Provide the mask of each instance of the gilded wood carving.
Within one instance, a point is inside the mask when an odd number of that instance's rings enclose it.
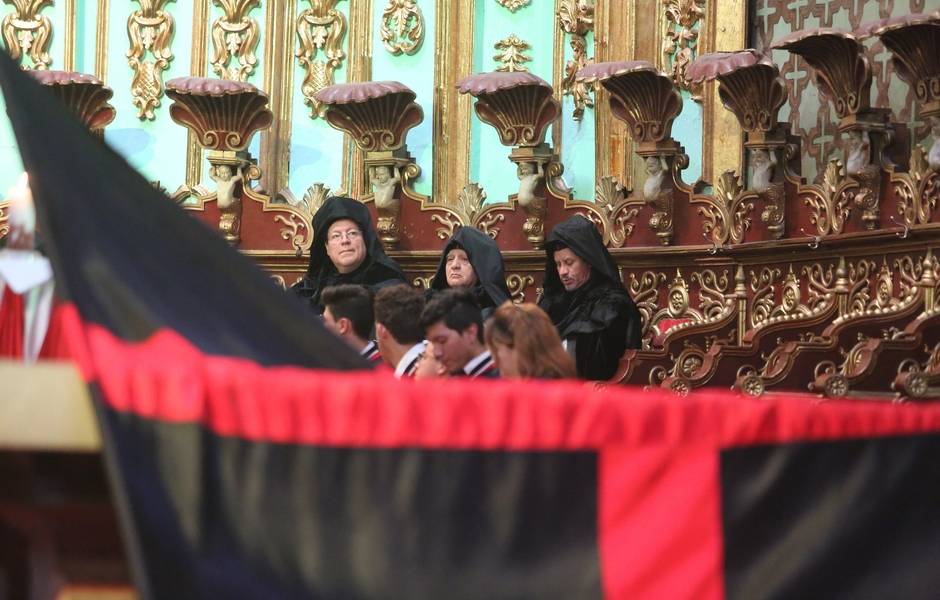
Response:
[[[703,18],[705,14],[705,0],[665,0],[664,5],[665,28],[662,47],[663,67],[672,77],[676,84],[685,89],[690,89],[690,85],[686,75],[686,70],[697,54],[699,36]]]
[[[15,12],[7,14],[2,21],[2,33],[6,48],[12,58],[17,61],[21,61],[24,56],[28,56],[33,65],[24,64],[23,68],[27,70],[31,68],[39,70],[47,69],[52,62],[49,52],[53,30],[52,21],[46,16],[39,13],[43,8],[54,4],[53,0],[3,0],[7,4],[12,4],[15,8]]]
[[[592,95],[592,87],[582,81],[577,80],[577,72],[587,65],[593,63],[593,58],[587,57],[587,33],[594,31],[594,16],[595,8],[593,0],[562,0],[557,16],[560,26],[564,32],[571,35],[570,45],[574,54],[565,66],[564,77],[561,82],[562,94],[572,96],[574,104],[573,120],[582,120],[585,108],[593,108],[594,102]]]
[[[515,12],[519,9],[528,5],[532,0],[496,0],[500,5],[507,9],[511,12]]]
[[[160,106],[160,99],[163,94],[163,72],[168,69],[173,56],[170,46],[174,31],[174,18],[162,8],[170,0],[138,0],[141,8],[133,12],[128,19],[127,30],[131,48],[127,52],[128,63],[135,73],[131,83],[132,102],[138,109],[138,118],[151,120],[155,118],[154,109]],[[148,55],[153,59],[148,61]]]
[[[314,97],[322,89],[333,84],[335,71],[341,66],[346,55],[342,48],[347,26],[346,16],[335,7],[339,0],[307,0],[311,6],[301,13],[297,20],[296,29],[299,42],[299,47],[295,53],[299,63],[306,73],[301,88],[306,104],[311,107],[311,118],[316,119],[325,115],[326,107]]]
[[[245,82],[253,72],[257,64],[256,50],[259,42],[259,23],[247,15],[260,4],[260,0],[212,0],[224,10],[224,16],[215,20],[212,25],[212,36],[214,52],[212,63],[214,73],[221,78]]]
[[[513,34],[495,43],[494,47],[497,52],[493,58],[499,65],[495,70],[501,72],[507,72],[530,71],[524,64],[531,61],[531,57],[524,53],[531,48],[529,43]]]
[[[387,51],[394,55],[406,54],[413,55],[420,49],[424,39],[424,21],[423,14],[416,0],[389,0],[382,14],[382,23],[380,33],[383,44]]]

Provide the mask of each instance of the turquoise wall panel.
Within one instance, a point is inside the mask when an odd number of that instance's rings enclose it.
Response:
[[[595,161],[596,157],[595,146],[596,135],[595,128],[595,113],[593,108],[585,108],[582,119],[578,121],[573,118],[574,110],[574,101],[572,96],[563,96],[562,105],[562,139],[560,155],[564,170],[563,178],[567,186],[572,189],[573,197],[581,200],[594,198],[595,178]],[[570,46],[570,35],[565,35],[564,53],[565,65],[573,56],[573,51]],[[590,32],[586,38],[587,43],[586,52],[588,57],[594,56],[594,35]]]
[[[422,171],[413,188],[419,193],[429,196],[432,192],[433,156],[433,115],[435,59],[434,49],[436,30],[436,5],[432,2],[419,2],[424,17],[424,41],[418,50],[412,55],[400,54],[396,56],[386,50],[381,39],[382,13],[387,3],[386,0],[374,0],[373,8],[372,71],[374,80],[396,80],[406,85],[416,93],[416,101],[424,110],[424,121],[409,132],[407,139],[407,147]]]
[[[126,54],[130,46],[126,26],[129,16],[139,5],[134,2],[111,2],[110,7],[107,58],[107,84],[115,91],[112,103],[117,111],[117,119],[106,129],[105,140],[120,153],[149,180],[158,180],[171,191],[185,182],[187,130],[171,121],[168,110],[171,101],[164,95],[160,100],[160,106],[155,108],[155,120],[142,120],[137,117],[137,109],[132,102],[131,86],[133,71],[127,61]],[[164,8],[174,17],[174,34],[171,43],[173,58],[163,76],[164,83],[172,78],[190,75],[193,30],[192,25],[192,2],[169,2]]]
[[[494,1],[477,0],[475,4],[474,27],[473,72],[494,71],[501,64],[493,58],[497,52],[494,46],[497,42],[514,34],[531,46],[525,53],[532,60],[523,64],[532,73],[551,83],[553,75],[553,46],[555,22],[554,3],[546,0],[531,3],[513,13]],[[471,117],[471,148],[470,181],[479,183],[486,191],[488,202],[506,201],[510,195],[519,191],[515,165],[507,159],[511,148],[502,145],[494,128],[481,122],[474,113]],[[551,140],[551,128],[545,138]]]
[[[673,138],[683,145],[686,153],[689,157],[689,167],[682,172],[683,182],[694,184],[702,175],[703,129],[702,130],[703,112],[701,104],[693,101],[691,95],[688,91],[681,91],[683,106],[682,111],[674,122],[672,132]]]
[[[294,62],[294,82],[292,98],[291,143],[288,186],[296,197],[302,197],[307,188],[317,182],[325,183],[334,192],[339,192],[343,181],[343,156],[346,151],[344,146],[343,133],[333,128],[323,118],[311,119],[311,108],[305,104],[301,88],[305,74],[295,57]],[[349,9],[348,2],[340,2],[337,7],[347,18],[347,28],[343,43],[343,48],[347,55],[340,68],[334,72],[334,83],[346,83],[348,63],[348,25]],[[297,1],[297,15],[310,6],[306,2]],[[295,32],[291,36],[293,50],[298,49],[298,39]],[[324,57],[321,51],[317,59]]]

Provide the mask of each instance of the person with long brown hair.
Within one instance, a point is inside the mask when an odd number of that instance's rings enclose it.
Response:
[[[486,327],[485,338],[502,377],[519,377],[551,379],[576,378],[576,371],[573,359],[564,349],[556,328],[546,313],[535,304],[527,303],[517,305],[508,301],[496,309]]]

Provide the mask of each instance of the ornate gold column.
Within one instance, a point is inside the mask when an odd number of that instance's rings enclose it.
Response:
[[[714,184],[718,182],[722,173],[727,170],[733,170],[739,173],[743,172],[743,132],[734,114],[724,110],[716,82],[707,82],[703,89],[703,149],[702,178]],[[707,12],[698,50],[699,55],[721,51],[735,51],[747,48],[747,7],[750,2],[729,2],[707,1],[706,7]]]
[[[597,183],[607,176],[614,176],[628,189],[632,188],[634,180],[633,157],[634,143],[629,134],[626,124],[612,116],[608,99],[609,93],[601,86],[595,86],[595,171]],[[595,6],[594,57],[596,63],[615,61],[630,61],[636,59],[636,24],[637,0],[597,0]]]
[[[297,3],[291,0],[268,0],[266,7],[263,88],[268,93],[271,100],[270,106],[274,117],[271,128],[261,133],[260,148],[260,162],[262,173],[260,187],[272,200],[287,187],[291,132],[294,71],[294,28]]]
[[[205,77],[207,70],[207,44],[209,12],[209,0],[194,0],[193,9],[193,41],[190,60],[190,74],[197,77]],[[194,194],[202,179],[202,151],[198,139],[192,130],[187,130],[187,150],[185,183],[174,193],[174,197],[178,200]]]
[[[347,83],[366,82],[372,80],[372,32],[373,0],[350,0],[348,69],[347,74]],[[358,200],[370,193],[364,166],[365,155],[348,133],[344,138],[342,189]]]
[[[107,76],[107,61],[109,18],[109,0],[98,0],[97,7],[97,22],[95,52],[95,74],[101,82],[106,82]]]
[[[436,17],[435,62],[435,80],[433,118],[433,144],[434,150],[432,196],[434,203],[456,203],[459,191],[469,182],[470,156],[470,96],[458,94],[456,87],[457,81],[472,72],[475,0],[449,0],[438,3]]]

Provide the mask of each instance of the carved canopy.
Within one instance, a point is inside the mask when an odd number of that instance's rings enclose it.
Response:
[[[32,70],[27,72],[42,84],[50,89],[79,119],[87,128],[94,131],[100,130],[113,121],[117,111],[107,102],[113,95],[113,91],[94,76],[77,72],[48,70]]]
[[[423,109],[415,102],[416,94],[408,87],[398,81],[379,81],[377,82],[348,83],[329,86],[318,92],[315,97],[318,102],[327,107],[325,118],[331,126],[352,136],[362,151],[390,151],[403,147],[408,130],[423,122]]]
[[[534,147],[543,144],[547,127],[560,114],[560,104],[554,99],[552,87],[542,79],[528,72],[494,72],[471,75],[460,80],[457,84],[459,93],[470,94],[476,98],[475,110],[480,119],[496,128],[502,143],[508,146]]]
[[[220,151],[240,151],[247,147],[253,134],[270,126],[273,120],[272,112],[268,108],[268,96],[250,83],[199,77],[184,77],[167,81],[166,94],[175,102],[170,108],[170,115],[173,120],[191,130],[206,149]]]

